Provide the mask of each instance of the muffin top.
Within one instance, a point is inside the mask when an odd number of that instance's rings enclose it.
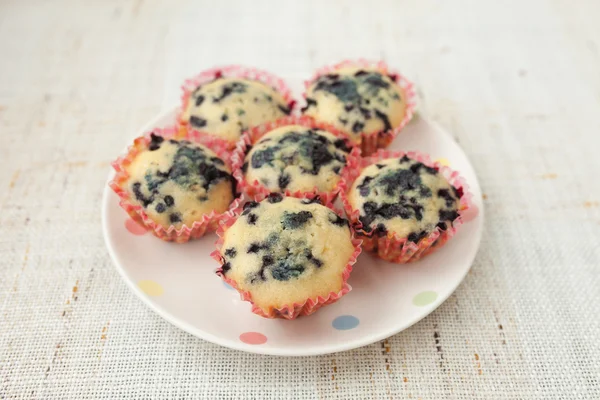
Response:
[[[186,108],[182,115],[182,120],[188,122],[191,127],[218,137],[230,142],[234,142],[238,140],[242,132],[254,126],[283,117],[290,114],[290,110],[283,96],[273,88],[261,82],[252,80],[236,78],[219,78],[211,82],[201,85],[192,92]]]
[[[353,141],[358,142],[362,132],[371,133],[389,130],[399,126],[405,115],[406,103],[402,89],[392,78],[375,69],[355,67],[345,67],[319,77],[311,83],[306,92],[307,105],[303,110],[304,114],[312,117],[319,121],[326,122],[349,134]]]
[[[226,211],[234,197],[234,185],[230,170],[214,152],[204,146],[184,140],[166,139],[151,133],[151,140],[147,149],[140,152],[126,169],[129,178],[125,184],[133,202],[142,206],[146,214],[154,221],[166,228],[172,225],[178,229],[185,225],[189,226],[213,210],[219,213]]]
[[[247,154],[243,168],[246,179],[250,182],[258,181],[272,192],[294,191],[312,191],[315,187],[321,192],[332,191],[340,179],[341,172],[346,164],[347,156],[351,149],[348,145],[347,139],[339,138],[326,131],[297,125],[290,125],[275,129],[262,137]]]
[[[347,220],[340,217],[330,209],[310,200],[285,197],[277,193],[273,193],[260,203],[250,202],[245,205],[243,213],[225,233],[221,253],[224,258],[222,270],[226,277],[235,281],[239,289],[251,293],[253,302],[262,309],[278,308],[295,303],[303,303],[310,298],[314,299],[319,296],[325,297],[342,289],[343,281],[342,274],[354,250],[351,240],[351,235]]]
[[[451,185],[436,168],[429,167],[418,161],[404,157],[383,160],[364,169],[354,183],[348,194],[348,200],[353,210],[359,210],[360,218],[366,232],[374,231],[377,235],[384,235],[388,232],[394,233],[415,243],[432,232],[436,226],[445,231],[458,215],[461,193]]]

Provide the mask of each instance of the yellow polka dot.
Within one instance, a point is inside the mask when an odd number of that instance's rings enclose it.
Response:
[[[445,158],[440,158],[435,161],[436,162],[437,162],[441,164],[443,166],[448,166],[450,165],[449,161]]]
[[[138,286],[146,295],[151,296],[161,296],[164,292],[164,290],[162,286],[158,283],[154,281],[150,280],[143,280],[138,282]]]

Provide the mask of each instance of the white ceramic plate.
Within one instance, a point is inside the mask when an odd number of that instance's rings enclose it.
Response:
[[[184,244],[166,243],[141,230],[118,205],[118,198],[107,186],[104,191],[102,214],[104,235],[109,252],[121,276],[138,297],[159,315],[180,328],[202,339],[231,348],[250,352],[278,355],[300,356],[330,353],[351,349],[370,344],[400,332],[425,317],[450,296],[468,272],[479,246],[483,223],[481,192],[475,173],[465,154],[449,134],[433,123],[417,117],[405,129],[389,148],[395,150],[417,150],[431,155],[432,159],[442,158],[465,177],[473,194],[474,211],[469,214],[456,236],[438,251],[416,263],[405,265],[391,264],[362,253],[349,280],[353,290],[336,303],[322,308],[312,315],[291,321],[264,319],[250,312],[250,304],[240,300],[236,291],[226,285],[214,274],[217,264],[209,255],[214,248],[215,234],[210,234],[199,240]],[[165,126],[174,123],[176,109],[174,108],[150,123],[139,134],[156,127]]]

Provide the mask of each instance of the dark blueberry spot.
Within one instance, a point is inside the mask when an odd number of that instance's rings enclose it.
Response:
[[[181,222],[181,214],[177,213],[173,213],[169,215],[169,219],[171,223],[175,224],[176,223]]]
[[[303,225],[310,219],[313,217],[312,213],[308,211],[301,211],[297,213],[291,213],[293,212],[284,211],[282,218],[282,224],[285,229],[295,229],[299,228]]]
[[[285,115],[289,115],[291,113],[291,109],[286,106],[280,105],[278,105],[279,110],[283,112]]]
[[[440,221],[453,221],[457,218],[459,217],[459,213],[454,210],[440,210],[439,213],[439,217]]]
[[[453,206],[455,202],[455,198],[453,197],[448,189],[439,189],[437,194],[439,198],[443,198],[447,207],[451,207]]]
[[[174,205],[174,198],[172,196],[168,195],[167,194],[164,198],[164,203],[165,201],[166,206],[170,207]]]
[[[237,252],[235,248],[229,248],[225,250],[225,256],[231,258],[235,258],[237,254]]]
[[[214,164],[222,166],[224,165],[224,161],[222,160],[218,157],[211,157],[210,159]]]
[[[348,153],[352,150],[350,146],[349,145],[347,140],[343,138],[339,138],[341,139],[337,139],[334,143],[334,146],[339,149],[347,153]]]
[[[275,266],[271,268],[272,275],[275,280],[282,281],[286,281],[292,278],[296,278],[302,274],[305,270],[304,266],[290,263],[288,260],[283,260],[278,262]]]
[[[372,72],[368,74],[369,75],[365,78],[364,82],[369,85],[373,88],[375,92],[379,89],[385,89],[389,87],[390,85],[386,80],[385,82],[384,77],[381,73]]]
[[[371,224],[375,219],[376,218],[372,215],[368,215],[364,216],[360,216],[359,219],[363,227],[361,229],[368,233],[372,231],[372,229],[370,226]]]
[[[221,268],[222,269],[222,273],[225,274],[231,269],[231,263],[229,262],[227,262],[223,264]]]
[[[270,193],[267,198],[268,202],[272,204],[281,202],[283,200],[283,196],[279,193]]]
[[[354,123],[352,127],[352,131],[355,133],[360,133],[364,127],[365,125],[366,124],[357,121],[357,122]]]
[[[201,162],[198,167],[198,173],[204,178],[205,182],[203,186],[208,191],[209,186],[214,183],[221,180],[226,178],[230,179],[230,174],[223,170],[218,169],[215,165],[208,164],[204,162]]]
[[[262,266],[265,267],[272,265],[274,262],[274,261],[273,257],[269,255],[264,255],[262,259]]]
[[[421,239],[427,236],[429,234],[425,231],[421,231],[420,233],[413,232],[408,235],[407,239],[412,242],[414,243],[418,243]]]
[[[244,162],[241,168],[242,172],[245,174],[248,168],[248,162],[246,162],[248,161]]]
[[[150,203],[152,203],[154,199],[153,195],[147,199],[141,191],[141,184],[140,182],[136,182],[132,185],[132,189],[136,199],[142,203],[143,207],[147,207]]]
[[[392,129],[392,127],[388,117],[387,114],[384,113],[378,110],[375,110],[375,114],[377,118],[378,118],[383,122],[384,126],[384,130],[387,131]]]
[[[311,263],[315,265],[315,267],[320,268],[323,264],[323,262],[319,259],[313,256],[312,252],[308,249],[305,252],[305,254],[307,258]]]
[[[258,243],[252,243],[248,248],[247,253],[257,253],[262,249],[266,247],[264,247]]]
[[[228,120],[228,116],[227,114],[223,114],[221,117],[221,121],[225,122],[226,121]]]
[[[406,155],[404,155],[399,161],[400,164],[406,163],[411,161],[411,159]]]
[[[369,183],[373,180],[373,177],[367,176],[366,176],[361,184],[356,187],[359,189],[359,194],[363,197],[365,197],[369,195],[370,191]]]
[[[282,174],[281,174],[278,179],[278,184],[279,188],[283,190],[288,186],[291,181],[291,176],[288,174],[284,174],[286,173]]]
[[[163,213],[166,209],[165,205],[162,203],[158,203],[155,208],[157,213]]]
[[[385,165],[383,164],[376,164],[376,167],[379,169],[381,169],[385,167]]]
[[[257,202],[251,201],[246,203],[245,203],[243,207],[243,211],[242,215],[245,215],[250,212],[250,210],[259,206],[259,203]]]
[[[312,106],[316,106],[317,105],[317,101],[311,98],[307,97],[306,100],[306,106],[302,107],[301,112],[305,112],[306,110]]]
[[[388,76],[392,81],[397,82],[398,78],[398,75],[396,74],[388,74]]]
[[[359,110],[363,117],[368,120],[369,119],[371,118],[371,111],[363,107],[359,107]]]
[[[196,98],[195,105],[198,107],[202,104],[205,99],[206,98],[202,95],[200,95]]]
[[[346,125],[348,122],[348,120],[340,117],[339,119],[338,117],[339,122],[343,125]]]
[[[438,228],[442,231],[446,231],[447,230],[447,226],[446,222],[440,222],[435,226]]]
[[[173,139],[169,139],[169,143],[173,144],[177,144],[179,143],[178,141]]]
[[[384,224],[380,223],[381,224],[378,224],[374,230],[374,233],[378,236],[384,236],[388,233],[387,229]]]
[[[251,159],[251,163],[252,167],[257,169],[262,167],[265,163],[271,165],[275,157],[274,151],[277,149],[273,147],[268,147],[268,148],[256,151],[252,155]]]
[[[206,126],[207,124],[207,123],[206,119],[194,116],[191,116],[190,118],[190,122],[194,127],[201,128]]]
[[[361,97],[358,91],[356,82],[350,78],[339,79],[339,75],[335,74],[329,74],[320,77],[317,81],[314,91],[322,90],[333,94],[341,101],[345,103],[354,103],[360,100]]]
[[[153,133],[151,133],[151,141],[149,145],[149,150],[152,151],[156,150],[160,148],[161,144],[164,140],[164,138]]]
[[[247,219],[249,224],[254,225],[255,225],[256,222],[258,218],[259,217],[255,214],[253,213],[249,213]]]
[[[346,104],[344,107],[345,111],[349,112],[353,110],[354,106],[353,104]]]
[[[341,167],[339,166],[337,166],[332,169],[334,173],[339,175],[341,170]]]
[[[333,212],[331,212],[328,217],[330,222],[335,225],[338,226],[343,226],[348,225],[348,221],[344,218],[340,217],[340,216]]]
[[[375,214],[377,210],[377,204],[374,202],[370,201],[363,203],[363,208],[365,212],[365,214],[370,215]]]
[[[368,72],[364,70],[360,70],[358,71],[353,75],[356,77],[358,77],[363,76],[368,74]]]
[[[385,219],[391,219],[395,217],[399,216],[403,219],[409,219],[411,216],[409,209],[400,204],[384,204],[375,212],[381,216]]]
[[[241,82],[232,82],[223,86],[221,95],[215,98],[213,98],[213,101],[217,103],[219,102],[233,93],[244,93],[246,90],[247,86],[245,83]]]

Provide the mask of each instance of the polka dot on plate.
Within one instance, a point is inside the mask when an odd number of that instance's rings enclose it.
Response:
[[[264,335],[260,333],[256,332],[244,332],[246,333],[242,333],[239,337],[240,341],[247,344],[254,345],[258,345],[263,344],[267,342],[267,337]]]
[[[358,318],[354,316],[350,315],[343,315],[336,318],[332,321],[332,327],[337,330],[348,330],[356,328],[360,322]]]
[[[130,218],[128,218],[125,222],[125,228],[131,233],[135,235],[143,235],[147,233],[147,229]]]
[[[230,290],[236,290],[233,287],[226,282],[224,281],[222,281],[222,282],[225,287],[226,288]]]
[[[437,299],[438,295],[435,291],[424,291],[414,296],[413,300],[413,304],[416,306],[423,307],[421,306],[426,306],[432,303]]]
[[[440,158],[434,161],[437,162],[444,166],[449,166],[450,164],[450,162],[445,158]]]
[[[462,214],[462,220],[465,222],[469,222],[473,220],[478,216],[479,212],[479,211],[478,207],[474,204],[473,204],[463,213]]]
[[[158,283],[154,281],[150,280],[142,280],[138,282],[138,286],[146,295],[151,296],[161,296],[164,292],[164,288]]]

